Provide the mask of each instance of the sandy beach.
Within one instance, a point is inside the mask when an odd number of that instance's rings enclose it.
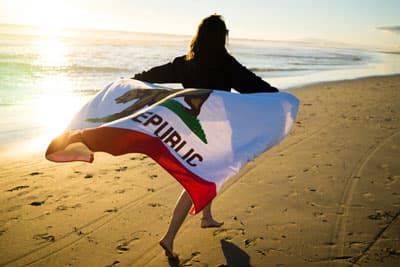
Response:
[[[180,257],[180,263],[170,263],[157,243],[167,228],[175,202],[182,188],[170,175],[145,155],[133,154],[117,157],[97,152],[94,164],[80,163],[57,164],[46,161],[42,154],[19,158],[0,158],[0,266],[248,266],[399,266],[400,255],[400,75],[325,83],[289,90],[301,100],[299,113],[291,135],[280,144],[252,161],[225,186],[214,202],[213,211],[215,218],[226,223],[219,229],[200,229],[200,215],[188,217],[176,238],[175,249]]]

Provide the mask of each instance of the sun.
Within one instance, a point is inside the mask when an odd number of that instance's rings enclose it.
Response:
[[[66,1],[40,0],[37,1],[27,1],[28,6],[27,8],[28,10],[26,14],[29,21],[34,25],[56,30],[68,26],[68,21],[72,19],[71,17],[70,19],[71,11],[68,6]]]
[[[84,8],[88,5],[83,1],[55,0],[37,0],[33,1],[9,0],[1,0],[5,1],[6,15],[7,21],[14,24],[19,24],[43,27],[56,31],[59,29],[79,26],[87,21],[90,16],[89,12]],[[1,11],[0,14],[4,14]]]

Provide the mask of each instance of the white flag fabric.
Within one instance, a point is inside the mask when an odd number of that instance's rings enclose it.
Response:
[[[298,109],[299,102],[296,97],[286,92],[241,94],[215,90],[197,89],[171,89],[131,79],[120,79],[110,84],[89,101],[76,115],[63,134],[52,141],[47,149],[46,159],[57,162],[81,161],[92,162],[94,152],[101,151],[116,155],[131,153],[143,153],[151,157],[169,172],[189,193],[193,201],[195,213],[201,211],[216,195],[225,181],[236,174],[247,162],[266,150],[277,144],[288,135],[293,125]]]

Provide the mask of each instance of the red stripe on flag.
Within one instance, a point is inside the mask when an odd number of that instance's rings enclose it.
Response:
[[[65,133],[52,141],[46,152],[46,158],[55,162],[80,161],[93,162],[93,152],[106,152],[115,155],[121,155],[129,153],[142,153],[148,155],[169,172],[187,191],[192,199],[194,207],[193,213],[199,213],[216,195],[216,185],[203,179],[184,167],[182,163],[168,150],[163,142],[158,138],[136,131],[127,129],[110,127],[101,127],[97,128],[93,128],[80,131],[73,131]],[[84,143],[86,147],[80,146],[79,148],[79,143]]]

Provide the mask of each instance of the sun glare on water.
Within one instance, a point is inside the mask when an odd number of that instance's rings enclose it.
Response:
[[[83,104],[84,98],[74,93],[74,84],[68,74],[59,71],[55,72],[53,70],[67,67],[71,64],[68,60],[67,55],[69,48],[60,36],[60,31],[53,28],[46,28],[42,29],[43,33],[34,46],[37,56],[37,60],[35,64],[42,67],[36,87],[40,90],[34,101],[35,110],[32,116],[41,131],[38,138],[34,139],[31,143],[32,149],[36,150],[45,148],[51,140],[63,132],[66,127],[73,116]]]
[[[50,67],[60,67],[67,64],[66,57],[65,58],[66,52],[66,47],[63,42],[59,39],[54,37],[49,37],[51,38],[46,38],[42,39],[37,42],[36,47],[37,51],[40,56],[37,63],[38,65]]]
[[[51,140],[61,134],[65,129],[73,116],[83,104],[83,100],[78,98],[74,96],[67,96],[43,95],[40,99],[37,104],[36,115],[39,120],[40,127],[43,129],[43,133],[38,138],[34,140],[33,145],[42,148],[47,146]]]
[[[64,94],[54,94],[45,90],[62,90],[70,86],[71,82],[67,77],[47,77],[42,82],[45,92],[41,94],[36,103],[35,114],[32,116],[37,118],[37,123],[41,131],[38,137],[31,141],[31,148],[36,151],[45,149],[51,140],[63,133],[74,115],[77,113],[87,99],[87,98],[66,93]]]

